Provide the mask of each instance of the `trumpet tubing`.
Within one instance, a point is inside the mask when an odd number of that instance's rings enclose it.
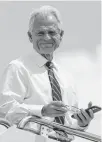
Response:
[[[97,135],[91,133],[78,130],[65,126],[62,125],[58,123],[48,121],[47,119],[43,119],[37,116],[29,116],[25,118],[19,123],[18,128],[24,129],[25,125],[29,122],[33,122],[37,123],[41,125],[44,125],[48,127],[54,129],[52,128],[56,128],[64,131],[68,134],[80,137],[86,139],[96,142],[102,142],[101,139],[101,137]]]

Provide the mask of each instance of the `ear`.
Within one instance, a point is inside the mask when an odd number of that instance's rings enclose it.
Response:
[[[60,34],[61,40],[62,40],[64,33],[64,31],[62,29]]]
[[[29,31],[27,33],[30,41],[32,44],[33,39],[32,41],[32,36],[30,32]]]

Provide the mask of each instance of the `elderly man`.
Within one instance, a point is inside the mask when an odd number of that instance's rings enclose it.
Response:
[[[7,119],[13,124],[18,124],[20,120],[27,116],[31,115],[35,115],[46,118],[61,124],[66,125],[72,128],[75,128],[81,130],[85,130],[89,124],[93,117],[93,113],[91,109],[88,114],[83,108],[78,114],[74,113],[75,120],[71,117],[71,113],[67,111],[66,105],[77,107],[79,106],[77,101],[76,94],[73,83],[72,83],[70,75],[66,74],[54,61],[53,56],[54,51],[59,47],[64,33],[61,27],[61,22],[60,18],[59,13],[56,9],[50,6],[44,6],[39,9],[35,10],[32,14],[29,23],[29,28],[28,33],[29,39],[33,46],[34,51],[32,54],[25,56],[19,58],[10,62],[6,68],[2,80],[2,84],[0,98],[0,116]],[[46,133],[50,133],[49,129],[45,132],[46,127],[42,126],[41,129],[41,134]],[[35,124],[29,123],[27,127],[36,127]]]

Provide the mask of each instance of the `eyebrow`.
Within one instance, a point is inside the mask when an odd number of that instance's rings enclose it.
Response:
[[[47,30],[55,31],[60,31],[60,29],[59,28],[49,27]],[[36,32],[36,33],[44,31],[47,31],[45,30],[47,29],[41,28],[34,31]]]

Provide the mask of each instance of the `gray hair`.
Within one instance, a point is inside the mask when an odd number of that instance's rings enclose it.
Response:
[[[31,14],[29,21],[29,28],[28,33],[29,31],[32,35],[34,21],[36,16],[38,15],[47,16],[51,14],[55,16],[58,22],[58,25],[61,30],[61,28],[60,27],[62,23],[61,20],[60,14],[58,10],[55,8],[51,6],[43,6],[38,9],[35,9]]]

